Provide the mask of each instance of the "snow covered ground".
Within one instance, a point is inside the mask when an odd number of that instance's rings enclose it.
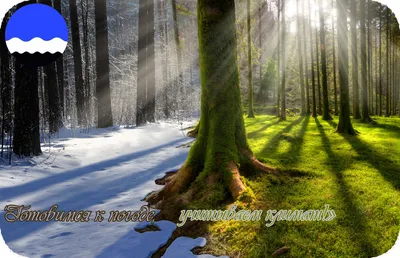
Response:
[[[148,193],[161,188],[155,184],[154,180],[163,176],[167,172],[179,168],[187,156],[189,148],[175,148],[191,141],[183,132],[180,125],[163,123],[158,123],[137,128],[127,129],[122,128],[94,129],[86,134],[73,130],[64,129],[56,139],[42,147],[43,156],[32,159],[15,161],[11,167],[0,163],[0,228],[6,244],[16,253],[28,257],[48,258],[53,257],[149,257],[161,246],[166,243],[176,228],[174,223],[167,221],[156,222],[155,225],[162,231],[153,231],[139,233],[133,229],[146,227],[145,223],[131,222],[111,223],[105,222],[94,222],[92,213],[90,222],[77,223],[41,222],[22,222],[10,223],[5,221],[3,208],[7,205],[32,205],[31,210],[47,210],[56,203],[59,211],[104,210],[108,212],[115,210],[135,211],[147,203],[141,201]],[[197,257],[189,251],[194,247],[205,245],[205,239],[178,238],[172,245],[164,257]]]

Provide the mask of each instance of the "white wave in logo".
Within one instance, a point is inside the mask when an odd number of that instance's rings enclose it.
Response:
[[[8,48],[11,54],[17,53],[21,54],[26,53],[34,54],[35,53],[39,53],[43,54],[47,52],[53,54],[57,53],[57,52],[62,54],[65,50],[67,46],[68,42],[63,40],[59,38],[53,38],[52,40],[46,41],[38,37],[36,37],[29,41],[25,42],[18,38],[13,38],[7,41],[6,42]]]

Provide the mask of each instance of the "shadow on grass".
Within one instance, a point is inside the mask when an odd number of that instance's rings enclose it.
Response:
[[[295,141],[292,142],[289,150],[285,153],[281,155],[281,160],[285,161],[285,163],[292,165],[298,164],[300,160],[300,153],[303,146],[304,140],[304,136],[306,132],[307,127],[309,124],[310,118],[308,115],[303,121],[299,132],[296,136]]]
[[[278,149],[279,143],[282,139],[283,141],[282,135],[285,134],[289,133],[293,128],[294,127],[301,123],[305,118],[306,117],[300,117],[292,122],[282,130],[278,132],[272,137],[261,151],[261,153],[265,153],[266,152],[272,154]]]
[[[354,242],[358,243],[359,249],[359,254],[363,253],[368,254],[369,258],[372,254],[374,256],[379,254],[372,242],[366,237],[367,229],[367,223],[366,218],[359,206],[353,201],[357,199],[351,192],[350,188],[346,182],[345,178],[343,177],[343,173],[346,168],[347,164],[342,161],[341,157],[333,152],[330,141],[317,117],[315,119],[316,124],[322,139],[324,151],[328,154],[329,161],[327,163],[331,168],[331,172],[335,178],[338,189],[338,197],[342,202],[345,217],[341,221],[348,230],[350,235]],[[332,125],[336,122],[327,121],[327,122]]]
[[[393,185],[395,189],[400,190],[400,168],[397,162],[379,153],[377,149],[363,141],[358,137],[351,136],[344,134],[340,136],[342,136],[352,147],[357,153],[359,157],[359,159],[368,162],[372,166],[379,171],[384,178]],[[386,130],[400,135],[400,128],[396,126],[390,125],[379,124],[375,124],[374,127],[378,127]],[[327,121],[332,127],[336,128],[337,124],[332,121]]]
[[[276,125],[276,124],[280,123],[280,122],[279,118],[274,117],[271,121],[276,120],[276,121],[267,124],[258,130],[254,131],[255,132],[248,133],[248,138],[257,138],[261,134],[267,129],[272,126]]]

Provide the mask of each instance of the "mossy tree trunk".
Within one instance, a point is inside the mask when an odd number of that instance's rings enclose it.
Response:
[[[254,98],[253,83],[252,55],[252,47],[251,26],[251,4],[250,0],[247,0],[247,29],[248,59],[248,117],[251,118],[255,118],[253,107]]]
[[[349,68],[348,33],[347,20],[348,0],[338,0],[338,16],[337,20],[338,34],[338,52],[339,74],[340,96],[340,108],[339,123],[337,127],[337,133],[346,133],[351,135],[355,134],[350,118],[349,91]]]
[[[153,193],[146,198],[150,204],[159,204],[155,207],[162,207],[163,200],[176,198],[182,202],[193,200],[203,201],[209,204],[214,204],[220,202],[227,197],[226,193],[230,192],[233,198],[237,198],[246,192],[246,188],[240,177],[240,170],[251,168],[267,172],[273,172],[273,169],[257,161],[249,148],[247,141],[242,110],[237,61],[235,14],[235,0],[198,0],[198,14],[200,65],[202,90],[201,103],[201,115],[198,136],[183,167],[172,176],[168,178],[166,185],[161,191]]]
[[[323,101],[323,120],[332,120],[332,118],[329,113],[329,108],[328,89],[327,68],[326,53],[326,49],[325,28],[325,21],[323,12],[322,8],[323,8],[322,2],[323,1],[319,0],[319,4],[320,32],[320,41],[321,57],[322,79]]]

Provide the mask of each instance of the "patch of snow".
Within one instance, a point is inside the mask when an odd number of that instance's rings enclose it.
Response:
[[[42,146],[44,155],[30,159],[16,160],[11,166],[0,164],[0,208],[10,204],[19,205],[32,205],[31,210],[47,210],[55,204],[59,206],[58,210],[88,210],[93,211],[104,210],[108,213],[115,210],[137,211],[146,203],[141,200],[149,193],[163,187],[155,184],[154,180],[163,177],[165,173],[179,168],[186,159],[189,149],[175,147],[192,141],[181,130],[181,125],[158,123],[129,129],[120,128],[94,129],[86,134],[76,130],[65,129],[60,132],[59,137]],[[0,211],[0,224],[5,242],[14,252],[31,258],[40,257],[148,257],[168,241],[176,226],[171,222],[165,221],[155,222],[161,231],[138,233],[133,228],[142,225],[137,222],[108,223],[105,215],[105,222],[93,222],[94,212],[89,223],[59,223],[21,222],[9,223],[5,221],[4,211]]]

